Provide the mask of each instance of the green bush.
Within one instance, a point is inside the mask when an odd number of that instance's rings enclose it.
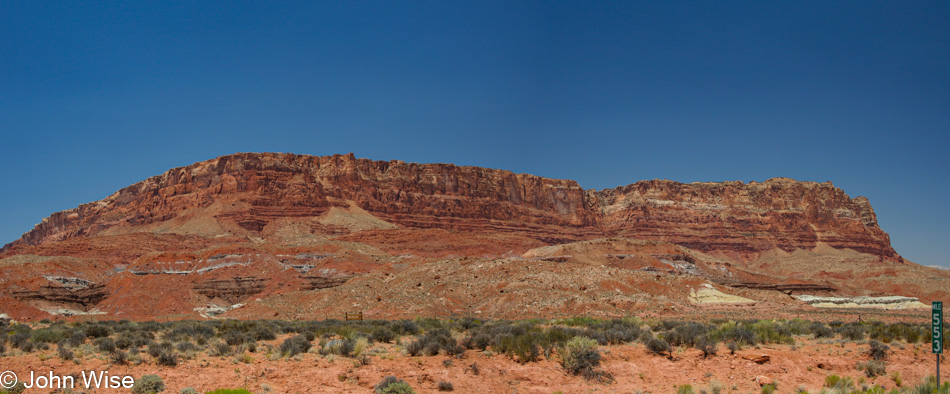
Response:
[[[750,329],[755,335],[756,341],[762,343],[782,343],[789,344],[794,343],[794,341],[789,330],[773,321],[769,320],[761,320],[751,325]]]
[[[387,376],[380,382],[374,388],[376,394],[415,394],[414,390],[404,381],[393,376]]]
[[[165,390],[165,384],[159,376],[155,375],[144,375],[142,378],[135,380],[131,392],[134,394],[154,394]]]
[[[22,393],[26,390],[25,383],[21,381],[17,381],[12,387],[8,388],[7,387],[5,391],[0,390],[0,393],[6,394],[7,393],[14,394],[18,394]]]
[[[708,328],[702,324],[694,323],[687,323],[673,328],[665,338],[672,346],[694,346],[700,338],[706,335]]]
[[[605,372],[594,370],[600,364],[601,356],[597,348],[598,344],[595,340],[585,337],[574,337],[565,344],[559,353],[562,365],[569,373],[582,376],[589,380],[607,381],[612,380],[611,376]]]
[[[950,382],[945,382],[941,384],[939,388],[938,388],[936,383],[936,379],[934,375],[929,375],[923,382],[919,384],[914,386],[910,391],[910,393],[917,394],[950,394]]]
[[[746,345],[756,345],[756,334],[746,326],[740,326],[733,322],[728,322],[719,327],[715,332],[709,335],[723,341],[731,341],[737,343],[737,345],[745,344]]]
[[[681,385],[676,387],[676,393],[679,394],[693,394],[694,392],[693,388],[691,385],[687,384],[685,385]]]
[[[32,342],[37,343],[57,343],[64,340],[67,336],[67,332],[63,330],[46,328],[47,329],[40,329],[31,331],[31,338]]]
[[[825,377],[824,387],[841,392],[849,392],[853,387],[853,380],[849,377],[843,377],[836,375],[830,375]]]

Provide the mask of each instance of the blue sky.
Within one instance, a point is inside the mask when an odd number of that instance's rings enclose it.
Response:
[[[950,266],[944,246],[950,236],[947,204],[950,128],[950,2],[841,1],[759,2],[458,2],[233,2],[158,2],[6,2],[0,6],[0,160],[3,187],[0,196],[0,243],[12,241],[48,214],[105,197],[120,188],[174,167],[239,151],[273,151],[320,155],[353,152],[359,157],[482,166],[577,180],[587,188],[605,188],[656,177],[681,181],[763,180],[777,176],[834,183],[852,196],[867,195],[899,253],[920,264]]]

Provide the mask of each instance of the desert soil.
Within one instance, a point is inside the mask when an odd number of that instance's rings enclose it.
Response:
[[[887,363],[887,374],[869,379],[856,368],[857,363],[868,360],[866,344],[832,340],[797,339],[797,345],[771,345],[742,349],[732,355],[721,345],[717,355],[706,358],[696,349],[679,348],[673,351],[673,359],[651,354],[639,343],[599,347],[604,359],[600,369],[611,374],[615,380],[608,384],[590,381],[566,373],[555,358],[522,364],[503,355],[468,350],[461,359],[445,355],[408,357],[397,344],[376,345],[368,349],[369,363],[361,366],[354,358],[319,355],[314,351],[287,359],[266,354],[266,346],[259,347],[258,353],[248,353],[250,362],[240,362],[234,357],[213,357],[201,352],[173,367],[158,366],[143,353],[144,362],[138,365],[113,365],[99,353],[86,354],[80,361],[64,361],[56,357],[54,349],[30,354],[10,354],[2,359],[3,368],[27,377],[31,371],[69,375],[91,370],[107,370],[111,376],[157,374],[168,385],[165,392],[176,393],[182,388],[191,387],[203,392],[215,389],[244,387],[255,393],[371,392],[374,385],[387,376],[395,376],[406,381],[419,393],[438,392],[437,384],[442,381],[452,383],[455,392],[536,393],[564,392],[569,393],[593,392],[616,393],[642,392],[659,393],[676,392],[677,386],[689,384],[698,392],[718,384],[725,393],[752,393],[761,391],[755,377],[763,376],[775,382],[780,392],[792,392],[801,387],[815,393],[820,390],[827,376],[834,374],[853,378],[856,384],[879,385],[889,389],[897,386],[893,374],[898,372],[904,386],[912,386],[934,372],[934,359],[928,344],[891,343]],[[749,359],[768,354],[770,360],[761,365]],[[942,380],[950,380],[950,373],[944,368]],[[267,342],[276,347],[280,340]],[[34,389],[27,392],[45,392]]]

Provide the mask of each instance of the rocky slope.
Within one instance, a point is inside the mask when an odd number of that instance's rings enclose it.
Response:
[[[248,153],[231,155],[178,168],[123,189],[105,199],[53,214],[4,250],[20,245],[34,245],[76,237],[142,231],[226,235],[265,236],[298,219],[317,217],[336,207],[357,207],[382,220],[406,228],[433,228],[523,235],[550,244],[609,236],[619,236],[676,243],[701,251],[745,255],[778,248],[789,250],[814,247],[820,242],[888,258],[900,258],[890,245],[888,235],[878,227],[875,215],[866,197],[851,198],[830,183],[801,182],[778,177],[764,182],[681,183],[659,180],[643,181],[609,190],[583,190],[575,181],[546,178],[500,170],[442,164],[424,164],[356,159],[352,154],[323,157],[268,153]],[[342,230],[331,224],[307,223],[310,233],[333,234]]]
[[[352,154],[323,157],[269,153],[243,153],[192,164],[131,185],[102,200],[54,214],[0,251],[0,311],[19,319],[66,317],[112,319],[271,318],[328,318],[359,310],[374,318],[456,315],[515,318],[526,314],[620,316],[631,311],[659,315],[708,308],[690,300],[695,292],[708,289],[755,302],[748,313],[811,309],[790,295],[853,296],[911,296],[926,301],[950,295],[950,273],[904,262],[891,246],[866,198],[851,198],[834,185],[777,178],[762,182],[682,183],[654,180],[606,190],[583,190],[576,182],[474,167],[356,159]]]

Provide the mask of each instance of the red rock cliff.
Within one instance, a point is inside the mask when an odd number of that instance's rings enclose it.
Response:
[[[259,232],[280,218],[318,216],[334,206],[356,205],[382,219],[408,228],[441,228],[470,231],[508,232],[526,235],[551,243],[606,236],[619,236],[669,241],[704,251],[755,252],[779,247],[785,249],[813,247],[819,242],[887,257],[897,257],[886,234],[878,226],[871,206],[863,196],[852,199],[829,183],[800,182],[788,179],[771,179],[762,183],[723,182],[685,184],[654,179],[603,191],[583,190],[575,181],[552,179],[486,168],[357,159],[351,154],[322,157],[269,153],[240,153],[177,168],[122,189],[107,198],[52,215],[4,249],[21,244],[36,244],[109,231],[148,231],[147,227],[206,210],[223,230]]]

